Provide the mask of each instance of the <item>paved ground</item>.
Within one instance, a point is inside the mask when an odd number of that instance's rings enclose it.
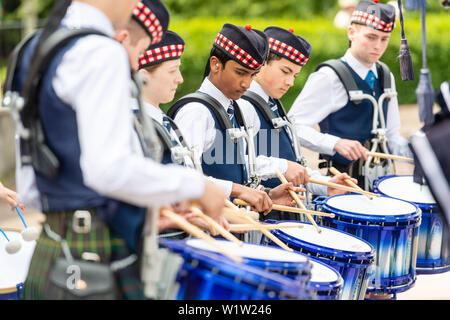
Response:
[[[410,300],[445,299],[450,299],[450,272],[432,275],[418,275],[415,286],[403,293],[397,295],[397,300],[402,300],[406,299]],[[400,109],[402,124],[401,134],[405,137],[408,137],[422,127],[418,118],[417,106],[402,106]],[[5,204],[0,203],[0,227],[10,227],[23,228],[21,222],[15,213],[11,211]],[[40,223],[44,218],[41,213],[26,209],[23,213],[25,219],[28,225],[35,226],[40,228]],[[317,156],[304,148],[303,153],[308,161],[309,166],[313,169],[317,169]],[[397,164],[396,169],[398,174],[412,174],[413,165],[405,164]],[[13,173],[5,180],[1,180],[5,185],[14,188],[15,185]]]

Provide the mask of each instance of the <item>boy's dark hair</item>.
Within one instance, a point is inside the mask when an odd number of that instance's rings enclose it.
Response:
[[[136,45],[138,41],[144,37],[151,37],[146,31],[135,19],[131,18],[128,22],[126,26],[126,30],[129,32],[130,36],[130,42],[132,45]]]
[[[265,62],[267,64],[268,64],[273,61],[277,61],[282,59],[283,57],[275,53],[270,51],[267,56],[267,58]]]
[[[205,78],[209,75],[210,71],[210,61],[211,57],[215,56],[222,64],[225,68],[226,61],[227,63],[230,59],[231,61],[233,59],[225,53],[214,46],[213,46],[210,52],[210,54],[207,60],[206,67],[205,65],[204,78]]]

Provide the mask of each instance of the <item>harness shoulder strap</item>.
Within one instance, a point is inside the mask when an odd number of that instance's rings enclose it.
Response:
[[[38,95],[42,79],[51,61],[60,49],[72,40],[83,36],[95,34],[105,36],[103,33],[93,29],[71,29],[63,28],[58,30],[53,34],[36,49],[37,51],[29,68],[27,76],[23,86],[21,94],[25,101],[25,105],[22,114],[24,124],[25,124],[37,116],[37,95]]]
[[[251,91],[247,90],[245,94],[241,97],[245,100],[249,101],[262,115],[265,121],[271,125],[273,127],[272,119],[276,118],[275,114],[274,113],[267,102],[260,96],[257,94]]]
[[[44,130],[39,118],[38,105],[38,98],[43,77],[50,63],[57,53],[59,49],[68,43],[73,39],[86,35],[94,34],[105,35],[95,30],[87,29],[81,29],[75,30],[62,28],[56,31],[50,35],[47,39],[37,46],[23,86],[21,91],[21,95],[24,100],[24,107],[20,113],[20,117],[24,127],[28,129],[30,133],[26,139],[22,137],[21,142],[21,159],[23,164],[31,163],[34,169],[37,173],[50,178],[54,178],[59,171],[60,163],[53,151],[47,146]]]
[[[355,91],[359,91],[355,81],[350,71],[341,60],[337,59],[330,59],[318,65],[315,70],[316,71],[325,66],[330,67],[337,75],[343,84],[348,96],[349,100],[351,100],[351,96],[350,92]],[[360,101],[352,101],[356,103],[360,103]]]
[[[7,69],[7,73],[3,88],[3,95],[7,92],[12,90],[14,78],[20,66],[24,52],[28,45],[31,41],[40,31],[36,31],[25,38],[18,44],[16,45],[14,49],[10,55],[8,64]]]
[[[391,74],[389,67],[384,63],[380,61],[378,61],[377,64],[378,69],[380,72],[380,76],[382,80],[381,82],[382,88],[382,90],[391,89],[392,87],[391,78],[390,74]]]
[[[172,127],[175,132],[177,136],[179,141],[183,147],[188,148],[187,144],[180,130],[173,119],[169,117],[168,118],[169,122],[171,123]]]
[[[165,128],[157,121],[154,119],[152,119],[154,126],[158,136],[160,139],[164,147],[164,149],[168,149],[169,150],[174,146],[171,138],[169,134]]]
[[[192,102],[198,102],[204,105],[210,109],[214,114],[218,120],[220,126],[222,130],[226,130],[234,127],[233,126],[230,120],[226,111],[220,103],[215,99],[209,95],[198,91],[197,92],[189,94],[181,98],[172,105],[168,111],[167,114],[170,118],[174,119],[178,111],[185,105]]]

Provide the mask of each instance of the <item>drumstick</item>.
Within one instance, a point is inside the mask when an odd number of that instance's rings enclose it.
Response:
[[[245,219],[245,215],[242,214],[238,211],[228,208],[223,208],[222,211],[223,216],[231,223],[238,224],[243,223],[247,223],[247,219]],[[253,220],[257,220],[259,219],[255,219]]]
[[[258,222],[247,216],[245,216],[246,219],[254,225],[257,230],[261,232],[267,237],[279,246],[284,249],[288,251],[292,251],[294,250],[290,248],[269,231],[264,228],[262,224]]]
[[[305,214],[308,213],[312,215],[323,216],[334,218],[335,216],[334,214],[330,213],[323,212],[310,210],[287,206],[275,204],[273,204],[272,207],[273,210],[286,211],[286,212],[299,213]],[[245,206],[249,205],[248,203],[240,199],[234,199],[234,203],[238,205],[242,205]]]
[[[369,152],[366,152],[367,156],[371,156],[373,157],[389,159],[398,160],[402,160],[412,162],[414,162],[414,159],[406,157],[396,155],[386,154],[388,153],[371,152],[367,151]]]
[[[304,227],[302,225],[297,223],[296,225],[292,225],[274,224],[261,224],[258,228],[263,228],[267,230],[286,229],[287,228],[300,228]],[[230,226],[230,230],[233,231],[243,231],[258,230],[256,226],[252,224],[231,224]]]
[[[191,211],[193,212],[199,217],[218,231],[222,236],[230,241],[231,241],[239,246],[243,246],[243,242],[237,238],[232,234],[213,219],[210,217],[206,215],[198,208],[194,206],[191,206]]]
[[[358,193],[374,197],[381,197],[381,195],[370,192],[360,189],[346,186],[330,182],[323,181],[315,179],[309,179],[309,183],[313,183],[322,185],[341,190],[348,191],[354,193]]]
[[[218,244],[216,240],[204,232],[196,226],[190,223],[183,218],[177,214],[167,209],[162,209],[161,214],[177,224],[177,226],[192,235],[198,238],[203,240],[218,250],[218,251],[236,262],[240,263],[242,262],[242,258],[235,255],[229,252]]]
[[[227,199],[225,201],[225,206],[228,208],[243,214],[247,215],[251,217],[255,220],[258,220],[259,218],[259,213],[241,208],[240,208],[234,204],[234,203]],[[250,204],[247,204],[247,206],[250,206]]]
[[[351,187],[361,190],[364,190],[350,179],[348,178],[347,178],[343,180],[346,182],[344,183],[346,183]],[[329,170],[333,175],[337,175],[341,174],[341,172],[335,168],[333,167],[332,166]],[[373,197],[366,194],[364,195],[369,198],[371,201],[373,198]]]
[[[303,203],[299,198],[297,194],[293,191],[292,190],[288,190],[291,196],[295,201],[300,208],[305,209],[307,209],[306,208]],[[312,225],[316,228],[317,232],[321,233],[321,230],[316,223],[312,217],[309,213],[305,213],[306,216]],[[276,174],[280,180],[283,184],[287,184],[288,182],[286,178],[277,170],[276,169]]]

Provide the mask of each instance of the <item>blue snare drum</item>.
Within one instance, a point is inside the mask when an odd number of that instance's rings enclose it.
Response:
[[[373,191],[387,196],[411,202],[418,206],[422,212],[422,221],[419,229],[416,271],[420,274],[441,273],[450,270],[450,250],[448,242],[444,239],[449,235],[444,225],[444,221],[441,213],[428,187],[428,186],[415,183],[412,175],[401,176],[392,175],[381,177],[374,181]]]
[[[176,277],[179,287],[176,298],[178,300],[266,300],[293,299],[310,300],[314,298],[313,292],[300,281],[294,281],[288,277],[262,269],[260,260],[243,258],[246,263],[237,263],[217,252],[210,250],[209,246],[201,240],[174,241],[161,239],[160,243],[183,257],[184,262]],[[305,257],[301,257],[302,262],[308,261]],[[218,241],[222,244],[228,241]]]
[[[311,258],[310,260],[313,266],[311,272],[311,278],[307,285],[314,291],[316,296],[317,300],[338,300],[340,299],[343,286],[343,279],[339,272],[330,266],[324,263],[319,260]]]
[[[321,206],[322,211],[336,214],[334,218],[322,217],[323,224],[342,231],[352,234],[369,242],[376,249],[375,270],[368,287],[369,292],[387,293],[391,294],[405,291],[414,285],[416,277],[416,261],[418,233],[421,217],[420,208],[408,202],[387,197],[375,197],[371,199],[359,194],[344,194],[330,197],[321,202],[316,199],[316,204]]]
[[[320,227],[322,231],[318,233],[314,226],[308,223],[288,221],[270,221],[273,223],[300,223],[304,228],[299,228],[272,230],[271,232],[290,247],[299,252],[315,258],[329,265],[338,271],[341,275],[344,281],[341,295],[341,299],[348,300],[362,300],[365,296],[372,265],[373,267],[375,252],[373,246],[369,243],[350,234],[326,227]],[[263,236],[263,243],[272,244],[270,240]]]
[[[5,246],[7,241],[4,237],[0,237],[0,300],[20,300],[20,291],[21,291],[27,275],[29,267],[36,243],[36,241],[23,241],[22,237],[19,230],[8,228],[3,228],[9,240],[18,239],[21,243],[21,247],[19,251],[13,254],[6,253]]]

